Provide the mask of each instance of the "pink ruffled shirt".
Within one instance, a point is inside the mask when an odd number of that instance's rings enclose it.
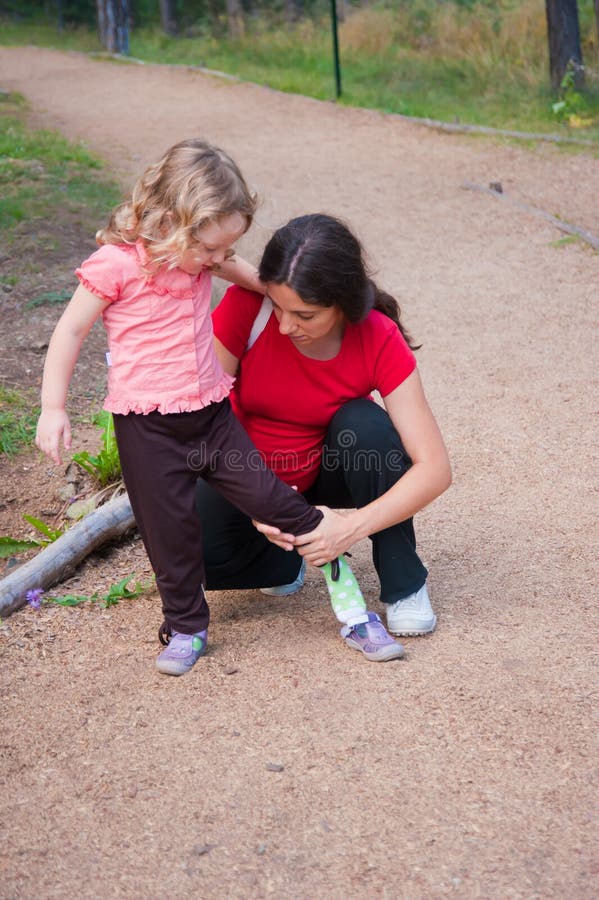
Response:
[[[234,381],[222,368],[214,352],[212,323],[210,314],[211,274],[205,270],[198,276],[191,276],[179,269],[162,268],[150,277],[141,269],[147,259],[143,243],[102,245],[75,272],[83,287],[110,303],[102,313],[109,346],[108,393],[103,407],[110,412],[124,414],[131,412],[146,414],[156,410],[162,413],[191,412],[223,399],[229,394]]]

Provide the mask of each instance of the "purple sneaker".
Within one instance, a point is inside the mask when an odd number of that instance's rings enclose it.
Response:
[[[368,612],[350,619],[349,623],[341,628],[340,633],[349,647],[361,651],[369,661],[384,661],[401,658],[404,654],[404,647],[389,635],[379,616],[374,612]]]
[[[207,630],[203,631],[192,635],[180,633],[173,630],[170,641],[166,647],[156,659],[156,667],[160,673],[178,676],[185,674],[193,667],[199,658],[207,651]]]

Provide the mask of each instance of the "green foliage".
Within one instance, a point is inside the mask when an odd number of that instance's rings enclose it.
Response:
[[[562,129],[585,128],[584,138],[599,139],[599,85],[592,72],[599,60],[593,0],[578,0],[582,45],[589,76],[583,97],[585,110],[577,98],[574,111],[554,110],[549,86],[547,28],[541,0],[383,0],[367,3],[348,0],[345,20],[339,25],[343,91],[341,103],[454,122],[469,122],[516,130],[555,131],[556,124]],[[134,5],[130,40],[131,56],[149,61],[207,67],[286,91],[328,99],[335,95],[328,0],[296,0],[297,21],[289,22],[289,5],[281,0],[243,0],[245,36],[233,39],[229,33],[225,6],[210,0],[176,0],[179,35],[172,39],[160,29],[159,5],[151,0],[138,0]],[[8,21],[0,39],[4,43],[29,43],[73,49],[99,50],[95,31],[57,29],[28,18],[26,25]],[[29,0],[27,7],[41,9],[43,0]],[[46,21],[56,21],[53,12]]]
[[[0,536],[0,559],[6,559],[13,556],[16,556],[30,549],[36,548],[41,546],[40,542],[36,540],[21,540],[6,536]]]
[[[102,446],[98,454],[94,456],[85,451],[73,455],[72,459],[103,486],[116,482],[121,479],[121,471],[120,462],[114,429],[114,423],[112,415],[104,410],[95,419],[94,424],[98,425],[103,429],[101,438]]]
[[[106,217],[109,209],[119,201],[120,193],[116,184],[100,176],[102,163],[81,144],[70,142],[59,134],[44,130],[29,130],[23,122],[26,106],[24,99],[17,94],[0,94],[0,243],[9,247],[21,234],[20,225],[25,222],[29,231],[36,229],[38,246],[55,244],[53,229],[58,209],[65,214],[83,215],[97,226],[97,222]]]
[[[47,539],[40,542],[41,545],[44,546],[57,540],[63,533],[63,531],[59,529],[53,529],[41,520],[32,516],[26,514],[22,517]]]
[[[8,536],[0,536],[0,559],[18,555],[30,549],[37,548],[42,548],[53,542],[64,533],[62,530],[53,529],[41,520],[29,515],[23,515],[24,519],[46,538],[44,539],[19,540]]]
[[[56,597],[50,596],[44,598],[44,602],[71,607],[87,602],[99,602],[105,608],[117,605],[122,599],[133,599],[145,593],[153,587],[153,581],[145,582],[136,581],[131,589],[129,585],[135,576],[130,574],[117,583],[113,583],[106,594],[95,592],[91,595],[76,595],[72,594]]]
[[[93,28],[96,21],[97,10],[95,0],[0,0],[0,15],[18,22],[45,19],[56,27],[61,28],[74,25],[86,25]]]
[[[23,446],[30,445],[35,435],[36,425],[40,410],[27,395],[0,385],[0,453],[8,457],[14,457]]]
[[[29,309],[45,305],[50,305],[63,304],[70,299],[72,291],[68,290],[51,290],[40,294],[25,304],[25,308]]]
[[[551,106],[545,14],[540,0],[378,0],[374,3],[347,3],[345,21],[339,25],[344,104],[448,121],[468,122],[510,129],[542,132],[585,127],[584,137],[599,139],[599,88],[591,76],[583,97],[588,110],[583,116],[580,108],[558,120]],[[329,99],[334,95],[329,6],[325,0],[301,0],[296,5],[301,18],[289,24],[287,5],[280,0],[247,0],[242,4],[245,11],[245,36],[234,39],[229,35],[224,7],[209,0],[178,0],[176,8],[180,29],[177,38],[168,37],[159,27],[158,4],[141,0],[135,4],[130,40],[131,56],[149,61],[207,67],[285,91]],[[10,24],[2,42],[25,42],[90,50],[91,33],[52,30]],[[582,42],[588,70],[597,58],[593,0],[579,0]]]
[[[574,65],[570,62],[560,85],[559,99],[552,104],[552,110],[554,115],[559,122],[569,124],[574,127],[583,127],[591,123],[592,119],[588,118],[589,109],[587,100],[576,87],[576,73]]]

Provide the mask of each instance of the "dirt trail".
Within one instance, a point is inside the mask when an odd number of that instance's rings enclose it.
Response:
[[[409,328],[424,342],[418,365],[450,449],[456,478],[451,490],[418,518],[418,535],[440,624],[430,639],[406,639],[407,659],[399,664],[370,665],[342,646],[317,573],[297,598],[273,600],[251,592],[213,594],[212,652],[189,677],[169,680],[154,673],[156,596],[111,609],[21,611],[2,625],[2,896],[8,898],[186,897],[397,898],[592,898],[597,892],[597,731],[593,658],[597,635],[592,416],[597,397],[595,344],[598,256],[579,243],[556,247],[560,234],[548,224],[484,196],[460,189],[463,182],[501,182],[505,192],[598,233],[599,161],[546,146],[533,149],[438,134],[377,113],[342,108],[173,67],[118,65],[54,51],[0,48],[0,87],[25,94],[36,122],[82,140],[111,163],[124,185],[174,140],[199,133],[229,149],[264,199],[258,223],[246,240],[244,253],[255,260],[270,230],[300,212],[326,210],[351,221],[371,252],[381,283],[401,298]],[[370,592],[374,585],[366,541],[355,553],[357,573]]]

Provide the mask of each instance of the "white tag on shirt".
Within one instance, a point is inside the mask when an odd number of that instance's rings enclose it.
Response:
[[[112,364],[111,359],[111,355],[110,351],[107,351],[105,355],[106,355],[106,362],[108,367],[110,367]]]

